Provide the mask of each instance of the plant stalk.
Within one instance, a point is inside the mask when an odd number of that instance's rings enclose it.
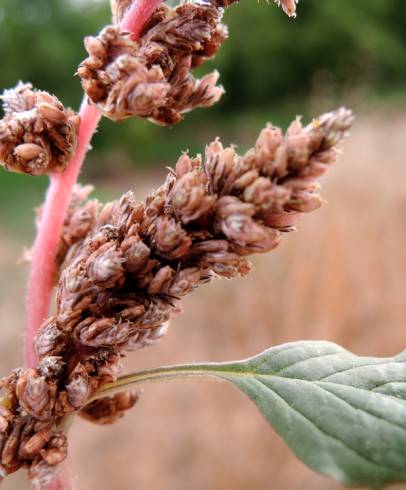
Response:
[[[81,122],[79,132],[77,149],[66,171],[62,173],[53,173],[50,177],[50,183],[46,196],[42,215],[33,249],[32,262],[27,291],[26,322],[26,340],[25,362],[28,367],[35,367],[37,361],[33,346],[33,340],[38,329],[48,315],[55,279],[55,263],[58,246],[66,214],[71,198],[73,188],[76,183],[93,135],[101,118],[100,111],[94,106],[89,105],[85,99],[80,110]]]
[[[227,363],[212,363],[208,364],[196,364],[184,365],[166,366],[142,371],[119,377],[117,381],[103,385],[101,389],[93,396],[89,403],[97,399],[130,389],[140,384],[162,381],[168,381],[182,379],[195,378],[221,381],[226,379],[226,375],[231,373],[238,376],[238,371],[232,371]]]

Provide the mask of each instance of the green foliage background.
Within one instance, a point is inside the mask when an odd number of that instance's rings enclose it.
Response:
[[[237,142],[244,146],[246,140],[268,120],[284,125],[297,114],[312,115],[320,110],[328,110],[339,104],[360,105],[362,101],[380,100],[402,102],[406,77],[406,2],[398,0],[300,0],[297,20],[288,19],[275,5],[253,0],[242,0],[225,13],[225,23],[229,26],[230,36],[217,57],[201,69],[203,73],[217,67],[226,91],[224,98],[216,107],[187,115],[184,122],[171,129],[158,127],[146,122],[133,120],[118,124],[104,120],[96,138],[87,171],[93,180],[119,166],[124,161],[129,165],[172,164],[181,150],[202,151],[205,142],[219,135],[227,142]],[[85,54],[82,40],[85,35],[97,33],[109,20],[109,0],[0,0],[0,90],[12,86],[19,80],[30,81],[37,87],[51,91],[72,107],[78,107],[82,94],[79,81],[73,74]],[[1,173],[0,178],[1,203],[15,195],[15,187],[24,194],[19,202],[23,206],[26,193],[36,192],[34,199],[38,198],[45,184],[43,179],[33,179]]]

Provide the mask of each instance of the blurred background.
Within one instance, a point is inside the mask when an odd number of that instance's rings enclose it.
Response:
[[[137,120],[116,124],[103,120],[80,181],[96,185],[96,196],[111,200],[132,187],[140,199],[161,183],[168,165],[174,165],[181,151],[202,152],[206,143],[217,136],[245,151],[268,120],[284,127],[299,113],[306,119],[345,103],[357,112],[357,121],[340,162],[322,183],[328,205],[302,221],[297,232],[285,237],[278,251],[254,259],[255,271],[246,279],[216,282],[196,292],[184,301],[184,314],[173,320],[169,334],[158,346],[130,355],[126,362],[129,370],[177,362],[230,360],[248,357],[274,344],[301,339],[325,339],[335,341],[361,355],[393,355],[405,348],[406,287],[406,148],[406,2],[399,0],[300,0],[297,20],[289,19],[271,3],[243,0],[224,14],[231,34],[216,59],[203,67],[202,73],[217,67],[227,93],[216,107],[188,114],[183,122],[170,130]],[[78,420],[72,430],[71,459],[78,490],[249,490],[338,490],[341,486],[312,472],[295,459],[260,416],[250,401],[231,387],[221,384],[181,382],[147,387],[137,407],[113,427],[100,428]],[[108,0],[0,0],[0,90],[13,86],[20,79],[56,94],[65,104],[78,107],[81,97],[80,82],[72,75],[85,55],[82,38],[95,33],[110,20]],[[25,246],[29,246],[34,237],[33,209],[40,204],[48,180],[0,172],[0,375],[21,364],[24,296],[27,266],[19,263]],[[22,474],[9,478],[3,489],[24,490],[27,486]]]

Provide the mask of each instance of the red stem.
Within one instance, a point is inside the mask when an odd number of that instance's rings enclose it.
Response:
[[[65,462],[61,464],[61,469],[58,475],[52,482],[52,483],[47,486],[45,490],[74,490],[72,481],[72,477],[69,470],[69,466]]]
[[[35,335],[42,323],[48,316],[54,284],[56,254],[66,214],[70,201],[73,189],[78,177],[93,135],[96,130],[101,117],[100,111],[95,107],[88,104],[85,98],[80,111],[81,120],[76,151],[65,173],[55,173],[50,175],[50,184],[46,196],[42,214],[33,248],[31,269],[28,281],[26,309],[25,360],[26,366],[35,367],[37,361],[33,345]],[[122,22],[122,28],[133,33],[133,38],[139,37],[143,27],[162,0],[134,0]],[[65,465],[60,475],[48,486],[47,490],[69,490],[73,487]]]
[[[76,152],[66,171],[62,173],[55,173],[50,175],[50,184],[47,192],[42,215],[33,249],[32,264],[28,283],[27,296],[26,356],[26,366],[35,367],[36,363],[36,358],[33,346],[33,339],[39,327],[48,315],[54,283],[55,265],[56,254],[65,217],[70,201],[73,188],[77,180],[82,165],[90,144],[91,139],[96,129],[101,116],[99,110],[85,101],[82,105],[80,112],[81,121]]]
[[[133,2],[129,8],[121,24],[122,29],[126,30],[132,33],[132,38],[135,39],[139,37],[144,26],[158,6],[162,0],[133,0]]]

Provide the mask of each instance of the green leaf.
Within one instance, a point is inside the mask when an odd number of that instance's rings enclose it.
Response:
[[[252,358],[239,362],[177,366],[158,369],[124,377],[114,384],[108,386],[97,396],[134,384],[162,379],[175,379],[181,377],[202,377],[221,378],[232,383],[249,396],[269,422],[299,458],[314,470],[332,477],[346,485],[379,488],[394,482],[406,482],[406,351],[393,358],[381,358],[359,357],[332,343],[322,342],[302,341],[271,348]]]
[[[252,399],[267,419],[300,459],[315,470],[333,477],[346,485],[376,487],[399,481],[406,481],[406,355],[390,359],[383,359],[358,357],[333,344],[325,342],[298,342],[271,349],[249,360],[232,365],[236,372],[225,376]]]

